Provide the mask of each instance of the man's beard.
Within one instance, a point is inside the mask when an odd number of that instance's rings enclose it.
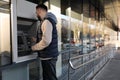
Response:
[[[39,16],[37,16],[38,20],[41,21],[42,21],[42,18]]]

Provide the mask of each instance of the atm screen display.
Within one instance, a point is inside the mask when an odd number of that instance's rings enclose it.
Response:
[[[34,52],[31,51],[31,47],[33,43],[32,42],[32,37],[35,36],[36,32],[35,29],[36,31],[35,27],[36,29],[36,22],[28,19],[18,18],[17,21],[17,33],[18,47],[18,57],[26,56],[31,54]]]

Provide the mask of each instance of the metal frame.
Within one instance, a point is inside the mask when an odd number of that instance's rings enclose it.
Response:
[[[114,47],[112,46],[106,46],[108,47],[105,46],[99,51],[88,54],[82,55],[75,57],[70,58],[69,61],[70,67],[74,70],[76,70],[83,67],[85,70],[85,67],[86,65],[91,63],[92,61],[94,65],[93,67],[92,65],[92,68],[86,72],[84,72],[84,73],[80,78],[79,80],[84,79],[85,80],[85,75],[86,77],[88,73],[93,72],[93,75],[97,73],[108,61],[112,58],[115,52],[114,51]],[[83,58],[82,59],[87,56],[89,59],[89,60],[84,62],[84,61],[79,65],[78,66],[74,66],[72,62],[72,60],[77,59]],[[94,57],[90,58],[91,55],[96,55]],[[98,59],[99,63],[98,61],[97,66],[95,63]],[[112,49],[113,52],[112,53],[110,52]],[[98,69],[96,71],[96,69],[98,65]]]
[[[81,67],[85,65],[98,59],[102,57],[107,55],[108,54],[100,55],[98,53],[99,57],[94,58],[89,61],[86,62],[76,67],[74,66],[73,65],[71,60],[74,59],[82,57],[89,56],[93,54],[97,54],[96,53],[92,53],[92,54],[83,55],[72,58],[71,58],[69,62],[73,70],[74,69],[75,70],[80,68]],[[105,50],[108,51],[110,50]],[[102,52],[101,50],[100,52]]]

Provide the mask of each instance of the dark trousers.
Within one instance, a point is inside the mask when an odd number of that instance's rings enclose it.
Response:
[[[41,60],[42,67],[43,71],[43,80],[58,80],[56,74],[56,67],[57,57],[55,58],[53,58],[49,60]]]

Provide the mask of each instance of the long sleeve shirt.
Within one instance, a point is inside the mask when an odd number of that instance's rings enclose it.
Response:
[[[38,50],[42,50],[48,46],[49,46],[50,42],[51,44],[52,38],[52,32],[53,28],[51,23],[47,20],[43,21],[43,22],[41,26],[41,28],[43,35],[42,33],[42,38],[38,43],[33,46],[32,45],[32,49],[33,51]]]

